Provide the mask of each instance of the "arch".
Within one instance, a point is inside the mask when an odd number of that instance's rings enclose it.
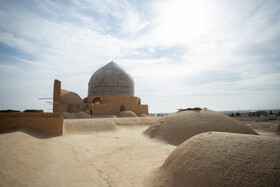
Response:
[[[138,105],[141,105],[141,99],[138,99],[138,103],[137,101]]]
[[[120,108],[120,112],[127,110],[126,109],[126,108],[123,104]]]
[[[87,97],[82,100],[84,101],[82,102],[87,103]]]
[[[95,97],[93,100],[93,104],[102,104],[103,102],[102,98],[98,97]]]

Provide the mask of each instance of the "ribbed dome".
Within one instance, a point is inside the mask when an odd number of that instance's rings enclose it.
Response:
[[[127,95],[134,96],[134,82],[132,77],[122,69],[119,65],[114,62],[110,62],[98,70],[91,76],[88,86],[88,96],[95,95]]]

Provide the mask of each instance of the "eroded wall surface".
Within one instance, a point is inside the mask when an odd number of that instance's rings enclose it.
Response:
[[[59,112],[60,97],[61,93],[61,81],[55,79],[54,83],[53,98],[53,111],[54,113]]]
[[[63,133],[63,118],[58,114],[60,113],[0,113],[0,133],[6,131],[10,129],[31,129],[45,132],[54,135],[62,135]]]

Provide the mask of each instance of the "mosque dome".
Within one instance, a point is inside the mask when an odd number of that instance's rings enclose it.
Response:
[[[60,103],[65,104],[83,104],[83,100],[81,98],[78,94],[67,90],[61,89],[60,102]]]
[[[88,86],[88,96],[95,95],[125,95],[134,96],[134,81],[132,77],[127,73],[116,63],[112,61],[99,69],[91,76]]]

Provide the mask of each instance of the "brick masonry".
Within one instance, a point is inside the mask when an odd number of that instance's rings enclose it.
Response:
[[[64,119],[58,114],[60,113],[0,113],[0,133],[6,131],[10,129],[30,129],[40,131],[54,135],[62,135],[63,133],[63,121]]]

